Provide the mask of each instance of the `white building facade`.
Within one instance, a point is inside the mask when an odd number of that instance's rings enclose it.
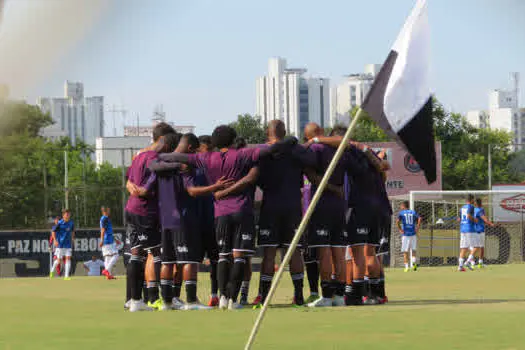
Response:
[[[41,133],[42,136],[52,138],[67,136],[71,139],[73,144],[78,140],[90,145],[94,145],[97,137],[104,137],[104,99],[102,96],[88,97],[84,97],[84,88],[82,83],[66,81],[64,88],[64,98],[54,98],[42,97],[38,99],[37,103],[43,112],[50,114],[55,124],[43,129]]]
[[[332,88],[330,94],[330,101],[331,105],[330,110],[330,125],[341,124],[348,124],[350,121],[350,111],[355,107],[360,106],[363,102],[372,85],[374,80],[381,68],[381,64],[367,64],[365,66],[364,73],[352,74],[346,76],[343,82]]]
[[[299,137],[303,132],[305,125],[309,122],[316,122],[322,127],[330,127],[330,107],[329,100],[330,82],[328,78],[305,77],[306,69],[288,68],[285,58],[278,57],[269,59],[268,68],[268,75],[257,78],[256,87],[256,115],[260,117],[263,126],[272,120],[278,119],[284,122],[288,133]]]
[[[119,167],[123,166],[128,167],[130,166],[134,155],[140,150],[150,145],[152,140],[151,141],[151,136],[107,137],[100,137],[96,139],[95,150],[95,156],[96,166],[99,167],[104,163],[108,163],[114,167]]]

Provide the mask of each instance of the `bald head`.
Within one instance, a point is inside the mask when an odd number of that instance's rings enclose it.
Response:
[[[304,133],[304,135],[307,140],[311,140],[315,137],[324,135],[323,134],[323,130],[318,124],[311,122],[305,126]]]
[[[286,131],[285,124],[280,120],[273,120],[268,123],[268,127],[267,132],[268,139],[274,139],[279,140],[283,139],[286,135]]]

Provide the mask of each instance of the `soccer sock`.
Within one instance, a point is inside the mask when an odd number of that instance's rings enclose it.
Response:
[[[416,256],[412,256],[411,260],[412,264],[416,264]]]
[[[148,281],[147,284],[148,301],[152,303],[153,303],[159,299],[159,292],[158,283],[155,281]]]
[[[459,267],[463,267],[465,260],[465,259],[460,257],[459,260]]]
[[[156,281],[158,285],[160,281],[160,274],[162,266],[162,264],[160,256],[154,256],[153,260],[154,264],[155,281]]]
[[[139,256],[132,255],[130,261],[128,265],[127,276],[131,283],[131,299],[137,301],[141,299],[141,290],[142,284],[141,273],[144,269],[142,260]]]
[[[371,279],[369,280],[370,286],[370,295],[373,299],[374,298],[380,297],[381,292],[380,289],[380,279]]]
[[[378,295],[382,298],[384,298],[386,297],[385,282],[385,278],[384,271],[381,271],[380,274],[379,283],[380,295]]]
[[[261,274],[260,277],[260,286],[259,286],[261,294],[261,303],[264,303],[268,294],[269,290],[270,290],[273,277],[273,275]]]
[[[180,298],[181,293],[182,283],[180,282],[176,283],[173,283],[173,297]]]
[[[306,264],[306,268],[307,276],[309,284],[310,291],[312,295],[318,295],[319,291],[318,287],[319,283],[319,268],[318,263],[314,261]]]
[[[229,298],[228,289],[228,284],[230,277],[230,263],[228,259],[219,259],[217,270],[217,273],[218,285],[221,295],[227,297],[225,298]]]
[[[56,271],[57,267],[59,264],[59,259],[55,259],[54,261],[51,269],[50,272],[52,272]]]
[[[240,293],[241,291],[241,299],[246,300],[247,300],[249,292],[250,282],[251,281],[242,281],[241,286]]]
[[[212,296],[216,296],[218,293],[218,288],[217,273],[218,265],[217,267],[217,262],[211,262],[210,276],[211,284],[211,294]]]
[[[109,265],[106,269],[111,275],[112,273],[113,267],[115,266],[117,262],[119,257],[118,254],[116,254],[110,257]]]
[[[110,262],[110,256],[105,256],[104,259],[104,269],[108,271],[109,271],[108,269]]]
[[[188,280],[183,283],[185,283],[186,295],[187,303],[196,303],[197,301],[197,281],[195,280]]]
[[[66,278],[70,276],[71,264],[71,260],[66,260],[65,265],[65,276]]]
[[[479,262],[479,264],[483,265],[483,260],[481,257],[478,262]]]
[[[142,293],[144,302],[148,302],[148,294],[147,283],[144,279],[144,275],[142,274],[140,278],[140,284],[142,289]]]
[[[334,291],[331,279],[330,281],[321,281],[322,297],[325,298],[332,298]]]
[[[469,263],[474,263],[475,260],[473,254],[470,254],[467,261]]]
[[[351,305],[362,305],[362,299],[366,294],[366,288],[365,281],[362,279],[352,280],[352,293],[350,299]]]
[[[161,287],[161,296],[164,302],[169,303],[171,303],[173,298],[173,280],[169,279],[161,279],[160,283]]]
[[[230,299],[236,302],[244,276],[244,269],[246,261],[244,258],[234,258],[234,265],[232,271],[231,281],[229,295]]]
[[[345,283],[341,282],[337,280],[333,280],[335,281],[332,281],[332,286],[334,293],[335,296],[344,296],[345,290]]]
[[[404,267],[408,269],[409,268],[409,264],[407,263],[403,264],[406,266]]]
[[[304,273],[291,273],[291,277],[294,287],[294,295],[295,303],[298,305],[303,305],[304,303],[303,286],[304,288]]]
[[[364,279],[364,292],[363,296],[370,296],[370,278],[367,276],[365,276]]]

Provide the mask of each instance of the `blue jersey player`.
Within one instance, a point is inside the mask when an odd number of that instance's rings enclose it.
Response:
[[[102,273],[108,280],[115,279],[111,272],[116,263],[118,259],[118,250],[114,238],[112,224],[110,218],[110,207],[102,207],[101,209],[102,215],[100,219],[100,246],[102,249],[102,254],[104,258],[104,269]]]
[[[417,270],[416,258],[417,242],[417,235],[421,222],[421,217],[413,210],[409,209],[409,205],[408,201],[404,201],[401,205],[397,220],[397,225],[402,236],[402,247],[401,249],[404,256],[405,272],[409,272],[409,269]],[[411,253],[410,263],[409,261],[409,253]]]
[[[459,264],[458,271],[465,271],[465,259],[466,255],[469,250],[473,245],[473,235],[475,235],[475,225],[478,221],[475,217],[474,198],[472,194],[467,196],[466,204],[461,208],[460,212],[460,216],[458,219],[460,223],[460,249]],[[471,269],[471,265],[466,265],[468,267]]]
[[[487,217],[481,199],[477,197],[476,201],[476,205],[474,211],[474,217],[477,221],[474,226],[474,230],[471,250],[467,263],[470,267],[475,265],[475,256],[478,252],[479,256],[478,267],[481,268],[484,266],[484,257],[485,235],[485,225],[493,227],[494,225]]]
[[[53,242],[55,246],[55,254],[57,259],[54,262],[50,272],[50,277],[52,278],[59,262],[63,258],[65,258],[65,280],[70,280],[72,248],[74,240],[74,224],[71,218],[71,213],[69,209],[64,209],[62,213],[62,218],[54,227],[53,225],[52,234]]]

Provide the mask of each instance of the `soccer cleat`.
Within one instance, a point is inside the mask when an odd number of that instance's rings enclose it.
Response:
[[[51,271],[49,275],[50,278],[52,279],[54,276],[54,271]]]
[[[169,311],[173,309],[171,308],[173,308],[171,304],[166,303],[163,301],[161,301],[161,304],[159,309],[157,310],[162,311]]]
[[[244,306],[239,303],[235,302],[231,298],[228,303],[228,310],[233,310],[242,309],[243,307]]]
[[[411,270],[407,267],[405,267],[404,270],[404,272],[408,272]]]
[[[67,281],[71,281],[72,278],[70,277],[65,277],[64,280]]]
[[[461,272],[466,272],[466,269],[463,267],[458,267],[458,270],[456,271]]]
[[[110,274],[109,273],[105,268],[101,273],[109,279]]]
[[[388,297],[386,296],[383,298],[380,297],[377,299],[379,304],[382,305],[387,304],[388,302]]]
[[[363,305],[375,305],[379,304],[379,300],[377,298],[373,297],[369,297],[365,296],[364,298],[363,296]]]
[[[183,309],[184,310],[211,310],[212,308],[213,307],[206,306],[199,303],[188,303],[187,305],[186,303]]]
[[[262,296],[261,295],[257,295],[257,296],[252,303],[252,305],[256,305],[260,304],[262,300]]]
[[[148,302],[148,306],[155,310],[160,310],[160,309],[162,305],[162,301],[159,299],[157,299],[154,303]]]
[[[127,301],[126,301],[124,305],[124,309],[127,310],[130,308],[131,300],[131,299]]]
[[[147,305],[141,300],[131,300],[130,305],[129,311],[132,312],[151,311],[153,311],[153,308],[152,308]]]
[[[228,307],[228,300],[225,296],[221,296],[219,302],[219,309],[224,310],[226,310]]]
[[[172,300],[172,309],[175,310],[182,310],[184,308],[185,304],[180,298],[176,297],[175,296]]]
[[[292,304],[296,306],[303,306],[305,303],[304,299],[305,298],[301,297],[299,299],[296,297],[294,297],[293,300]]]
[[[485,265],[480,263],[478,263],[477,266],[478,269],[481,269],[485,267]]]
[[[332,302],[332,306],[337,307],[341,306],[345,306],[345,301],[344,296],[339,296],[337,295],[333,297]]]
[[[471,271],[473,271],[474,270],[472,264],[470,264],[468,263],[464,265]]]
[[[262,309],[263,305],[263,303],[258,303],[260,304],[253,305],[253,310]]]
[[[329,298],[320,297],[315,301],[308,304],[308,307],[314,308],[315,307],[327,307],[332,306],[332,300],[333,299]]]
[[[417,271],[418,269],[418,265],[417,264],[413,264],[413,269],[412,267],[413,271]]]
[[[218,296],[211,296],[208,305],[210,307],[215,307],[219,305],[219,300]]]
[[[320,298],[320,296],[316,294],[313,294],[309,296],[305,302],[307,304],[313,303],[314,302]]]

